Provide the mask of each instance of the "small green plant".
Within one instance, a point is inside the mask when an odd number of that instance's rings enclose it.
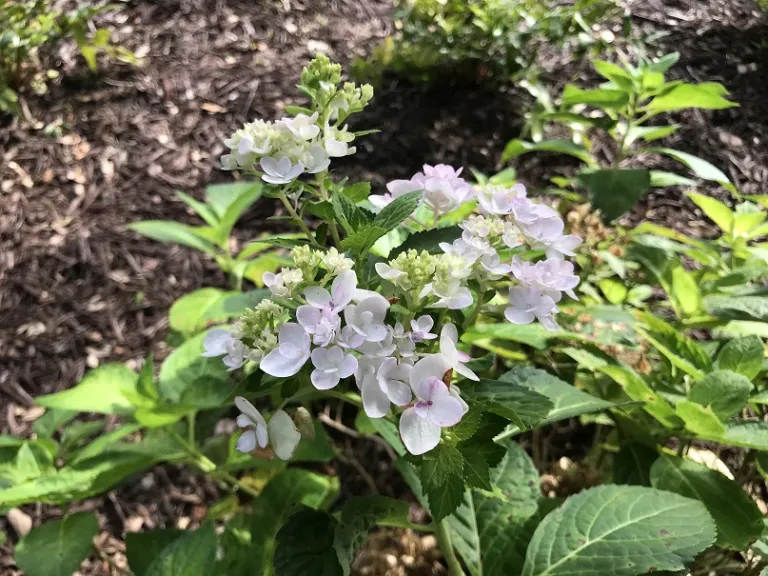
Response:
[[[654,62],[641,58],[636,67],[625,61],[622,66],[602,60],[593,60],[592,65],[604,81],[598,88],[584,88],[570,84],[565,87],[557,105],[548,104],[548,98],[540,98],[537,110],[529,117],[528,128],[532,141],[516,139],[509,142],[502,155],[503,163],[530,152],[566,153],[587,165],[573,178],[557,177],[554,181],[561,186],[573,186],[586,192],[594,208],[599,209],[605,221],[612,221],[628,211],[650,188],[676,185],[695,186],[696,182],[677,173],[636,167],[638,155],[652,153],[668,157],[684,165],[699,179],[716,182],[736,195],[735,187],[723,172],[705,160],[680,150],[659,146],[655,142],[676,133],[681,125],[664,122],[649,124],[668,112],[694,108],[715,110],[738,106],[725,97],[729,94],[722,85],[712,82],[693,84],[679,80],[667,81],[664,75],[679,58],[678,53],[671,53]],[[596,153],[591,149],[595,132],[608,137],[614,146]],[[546,137],[554,127],[570,132],[569,138],[550,139]]]
[[[49,48],[67,37],[74,39],[89,68],[94,72],[97,68],[97,54],[101,52],[125,62],[136,63],[136,58],[128,49],[110,43],[110,30],[97,28],[91,33],[89,28],[94,17],[111,6],[94,6],[84,1],[77,9],[66,12],[55,6],[53,0],[0,0],[0,111],[19,114],[17,91],[30,84],[36,91],[44,91],[46,78],[49,73],[40,69],[39,52],[41,48]]]
[[[491,77],[500,80],[526,75],[535,64],[538,48],[542,43],[562,45],[569,42],[583,49],[598,42],[592,27],[619,12],[612,0],[579,0],[574,3],[533,0],[398,0],[395,15],[397,33],[378,46],[369,60],[356,62],[357,74],[369,77],[387,69],[417,81],[426,81],[452,76],[478,82]]]

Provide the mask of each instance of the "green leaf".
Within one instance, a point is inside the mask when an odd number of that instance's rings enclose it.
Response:
[[[677,85],[670,91],[655,97],[644,109],[656,113],[665,112],[690,108],[713,109],[725,109],[739,105],[722,97],[728,93],[720,83],[707,82],[699,84],[690,84],[686,83]]]
[[[331,198],[331,204],[336,215],[337,220],[348,236],[350,236],[364,229],[367,225],[367,220],[362,210],[358,207],[351,200],[341,193],[334,193]]]
[[[445,443],[441,443],[433,450],[429,452],[423,457],[423,461],[420,467],[420,479],[422,487],[427,492],[445,483],[451,475],[461,476],[463,467],[464,460],[462,454],[453,446]]]
[[[169,545],[187,533],[185,531],[172,529],[160,529],[147,532],[135,533],[134,532],[126,534],[126,553],[128,564],[132,572],[136,576],[144,576],[152,563],[161,553]]]
[[[725,432],[725,427],[721,421],[715,414],[711,407],[705,407],[698,403],[686,400],[680,400],[675,406],[675,412],[685,422],[685,428],[698,435],[703,437],[716,438],[722,436]]]
[[[239,189],[220,217],[220,222],[217,228],[219,235],[220,243],[226,244],[233,227],[246,210],[252,206],[262,195],[263,191],[263,186],[261,182],[251,182]],[[224,207],[224,200],[222,200],[219,208]],[[215,187],[209,187],[209,190]]]
[[[242,197],[249,197],[258,192],[259,196],[264,185],[259,181],[253,182],[234,182],[230,183],[209,185],[205,191],[205,195],[208,205],[210,205],[219,219],[223,219],[228,210]]]
[[[679,262],[671,267],[670,271],[671,281],[671,296],[677,304],[677,308],[686,316],[692,316],[701,310],[703,305],[701,293],[697,282],[693,275],[687,271]]]
[[[504,382],[510,382],[536,391],[550,400],[552,407],[544,418],[538,425],[541,426],[569,418],[610,408],[613,404],[584,392],[550,374],[542,370],[527,366],[518,366],[503,375],[500,380]],[[512,435],[521,432],[520,428],[516,426],[510,426],[503,435]]]
[[[630,87],[631,85],[632,77],[626,70],[615,64],[604,60],[594,59],[591,63],[597,72],[606,79],[612,81],[616,78],[623,79],[629,82]]]
[[[689,187],[697,185],[697,182],[691,179],[684,177],[672,172],[651,170],[650,178],[651,180],[651,187],[683,186]]]
[[[745,407],[753,387],[750,381],[743,375],[729,370],[720,370],[710,373],[698,382],[694,384],[688,394],[688,399],[706,407],[711,407],[716,416],[722,420],[725,420],[741,411]]]
[[[219,323],[239,316],[265,298],[270,297],[270,292],[266,290],[256,290],[244,293],[237,291],[226,291],[215,288],[203,288],[184,295],[173,304],[169,312],[169,321],[170,327],[186,336],[192,335],[212,324]]]
[[[704,180],[718,182],[732,192],[736,190],[734,186],[723,172],[710,163],[698,157],[678,150],[666,148],[651,148],[646,151],[659,153],[670,157],[686,166],[698,177]]]
[[[651,486],[650,479],[650,473],[651,467],[658,457],[658,453],[656,450],[635,442],[631,442],[621,447],[618,453],[613,457],[613,480],[614,484],[630,485]]]
[[[57,409],[49,409],[32,424],[32,428],[38,438],[52,437],[55,432],[62,426],[68,423],[77,415],[77,411]]]
[[[648,142],[663,138],[675,133],[679,128],[680,124],[673,124],[662,126],[640,126],[632,125],[628,130],[624,145],[627,148],[638,139]]]
[[[487,490],[491,490],[489,465],[482,452],[473,449],[471,443],[467,443],[461,450],[463,461],[462,473],[464,481],[467,486]]]
[[[392,422],[383,418],[377,419],[370,419],[372,426],[390,445],[399,456],[403,456],[407,453],[405,447],[401,440],[397,426]]]
[[[212,208],[203,202],[197,200],[185,193],[177,190],[176,195],[186,204],[190,207],[210,226],[216,228],[219,223],[218,215],[214,212]]]
[[[334,544],[337,522],[334,517],[324,512],[305,508],[291,516],[277,534],[277,546],[274,557],[274,567],[276,576],[343,576],[344,572],[338,558]]]
[[[370,249],[377,240],[386,234],[386,230],[377,226],[367,226],[349,236],[342,241],[341,246],[343,250],[350,250],[362,254]]]
[[[600,281],[598,285],[608,301],[612,304],[617,305],[622,303],[626,298],[628,293],[628,289],[623,282],[608,278],[607,278]]]
[[[382,228],[387,232],[394,229],[398,226],[409,216],[413,213],[420,204],[423,193],[420,189],[402,195],[396,198],[379,212],[374,219],[373,225]]]
[[[596,161],[592,157],[588,150],[570,140],[563,139],[545,140],[540,142],[532,143],[517,139],[513,139],[507,144],[502,154],[501,161],[504,162],[530,152],[548,152],[565,154],[576,158],[591,166],[596,165]]]
[[[728,233],[732,232],[734,223],[734,213],[722,202],[710,196],[694,192],[688,192],[687,195],[722,231]]]
[[[129,224],[128,228],[142,235],[164,243],[174,243],[193,248],[213,256],[217,253],[215,246],[210,239],[201,236],[200,232],[204,227],[197,228],[172,221],[162,220],[152,220]],[[212,230],[210,227],[206,230]]]
[[[704,299],[704,306],[707,312],[712,315],[722,319],[745,320],[754,320],[764,322],[768,322],[768,297],[760,296],[709,296]]]
[[[464,493],[464,483],[462,477],[456,474],[452,474],[447,476],[444,482],[440,485],[434,487],[430,490],[424,489],[429,503],[428,507],[434,521],[438,522],[455,511],[462,502]]]
[[[339,490],[339,480],[296,468],[287,468],[272,478],[252,506],[251,533],[251,545],[244,555],[243,566],[250,568],[245,573],[262,574],[269,574],[274,556],[278,531],[297,504],[315,509],[324,508],[334,500]]]
[[[650,174],[649,170],[633,169],[603,169],[587,172],[583,172],[578,175],[579,180],[589,193],[590,202],[595,209],[600,209],[603,221],[610,222],[627,212],[643,197],[650,187]]]
[[[53,394],[41,396],[36,398],[37,403],[44,407],[82,412],[95,412],[105,414],[131,414],[135,408],[123,394],[123,390],[135,392],[138,376],[135,372],[123,364],[114,363],[104,365],[90,371],[85,376],[74,388]]]
[[[571,112],[554,111],[542,113],[538,116],[539,120],[559,123],[567,125],[573,125],[591,127],[597,127],[608,131],[616,125],[616,121],[608,116],[594,117],[589,117],[582,114]],[[511,186],[517,178],[513,178]],[[491,182],[493,185],[497,182]]]
[[[601,89],[585,90],[570,84],[565,86],[562,96],[562,106],[569,107],[579,104],[584,104],[605,109],[618,109],[624,107],[629,101],[629,95],[623,90]]]
[[[561,576],[573,574],[610,574],[614,576],[633,576],[655,571],[683,569],[699,553],[712,544],[715,538],[715,527],[705,507],[700,503],[678,495],[645,487],[608,485],[590,489],[568,498],[563,506],[546,516],[535,532],[528,549],[522,576]]]
[[[717,528],[717,546],[742,550],[759,537],[763,530],[762,514],[756,505],[740,486],[719,472],[708,468],[704,465],[667,455],[661,455],[651,468],[651,482],[654,487],[697,500],[704,504],[711,515]]]
[[[29,576],[70,576],[78,570],[81,564],[92,550],[92,541],[99,531],[98,520],[93,513],[83,512],[45,523],[29,532],[16,546],[14,553],[16,564]]]
[[[418,232],[412,234],[399,246],[390,252],[388,259],[393,259],[399,254],[408,250],[416,250],[420,252],[424,250],[432,254],[438,254],[442,252],[439,246],[441,242],[451,243],[462,235],[462,230],[458,225],[444,228],[438,228],[426,231]]]
[[[169,355],[161,366],[158,378],[158,387],[161,397],[168,402],[180,402],[183,396],[188,391],[207,382],[214,387],[218,386],[221,391],[221,400],[225,399],[229,393],[224,384],[227,380],[228,371],[219,357],[214,358],[202,357],[204,337],[207,333],[203,332],[186,341]]]
[[[353,203],[356,204],[368,198],[371,192],[371,184],[368,182],[359,182],[342,188],[341,193]]]
[[[409,504],[406,502],[380,496],[366,496],[353,498],[347,501],[342,509],[340,522],[335,531],[334,546],[344,574],[349,574],[356,551],[364,542],[369,532],[378,525],[401,526],[408,526]]]
[[[144,576],[206,576],[214,573],[217,541],[213,522],[207,521],[198,530],[191,532],[171,542],[150,565]]]
[[[650,71],[663,74],[672,66],[679,60],[680,54],[677,52],[673,52],[663,56],[655,62],[650,65]]]
[[[712,367],[711,360],[704,350],[693,340],[659,318],[647,313],[638,313],[637,317],[650,329],[647,333],[639,329],[654,347],[660,352],[675,366],[697,379],[701,379],[705,373],[710,371]]]
[[[474,401],[483,403],[486,409],[512,421],[516,425],[522,429],[528,429],[538,424],[549,412],[554,407],[547,397],[529,388],[500,380],[483,380],[466,389],[466,395]]]

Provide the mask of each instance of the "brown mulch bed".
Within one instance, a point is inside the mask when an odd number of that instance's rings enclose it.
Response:
[[[166,352],[167,309],[178,296],[202,286],[222,286],[226,281],[211,261],[190,250],[157,244],[124,229],[136,220],[164,218],[194,223],[196,219],[172,192],[178,188],[199,196],[206,184],[233,178],[216,167],[224,138],[247,119],[280,115],[284,106],[302,100],[294,86],[299,69],[319,50],[345,63],[367,52],[391,31],[391,3],[385,0],[286,0],[277,3],[246,0],[134,0],[119,12],[102,17],[115,31],[115,39],[147,58],[144,66],[136,69],[105,60],[97,75],[86,74],[69,46],[53,56],[63,76],[45,96],[25,96],[25,119],[0,126],[0,433],[28,434],[33,397],[74,386],[87,369],[109,361],[139,362],[152,350],[161,358]],[[668,144],[703,157],[724,170],[745,193],[768,194],[768,120],[764,93],[768,80],[768,21],[749,0],[631,0],[633,27],[640,33],[665,32],[651,47],[659,53],[680,50],[681,60],[675,73],[695,81],[721,81],[741,107],[712,113],[695,111],[678,115],[684,129]],[[361,141],[356,155],[339,163],[339,173],[372,180],[375,186],[413,174],[425,162],[446,162],[492,173],[505,142],[518,135],[526,95],[518,90],[437,84],[426,88],[385,76],[372,105],[356,120],[355,129],[377,128],[382,131]],[[162,468],[147,476],[140,484],[83,504],[103,513],[107,553],[120,553],[118,537],[128,525],[176,526],[181,517],[195,523],[201,509],[215,500],[216,488],[175,468]],[[388,532],[376,538],[384,556],[366,559],[361,574],[439,574],[438,561],[427,552],[427,566],[405,559],[435,546],[412,533]],[[687,229],[704,230],[707,224],[678,189],[652,192],[632,215]],[[573,171],[573,164],[559,157],[531,155],[516,165],[523,182],[540,187],[554,174]],[[240,222],[242,241],[275,225],[263,219],[280,209],[265,199]],[[588,63],[553,60],[544,77],[557,87],[590,73]],[[24,508],[37,521],[53,513],[46,507]],[[9,549],[0,547],[0,574],[10,567]],[[107,565],[93,561],[89,574],[109,574]],[[336,472],[352,479],[355,467],[343,463]],[[352,447],[352,456],[366,458],[364,447]],[[714,185],[703,189],[724,198]]]

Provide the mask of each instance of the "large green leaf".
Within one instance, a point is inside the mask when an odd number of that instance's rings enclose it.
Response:
[[[230,183],[209,185],[205,191],[206,200],[220,220],[225,218],[228,211],[243,197],[250,198],[255,194],[260,196],[263,185],[259,180],[254,182],[234,182]]]
[[[425,250],[430,253],[441,253],[442,251],[438,245],[443,242],[451,243],[462,235],[462,228],[456,226],[452,226],[444,228],[438,228],[426,231],[418,232],[412,234],[399,246],[393,249],[388,256],[389,260],[395,258],[398,254],[411,249],[419,251]]]
[[[650,471],[651,467],[658,457],[658,453],[656,450],[635,442],[631,442],[621,447],[618,453],[613,457],[613,482],[616,484],[650,486]]]
[[[723,97],[729,93],[720,83],[706,82],[698,84],[683,83],[676,86],[669,91],[657,96],[644,108],[650,112],[659,113],[690,108],[713,109],[721,109],[739,106]]]
[[[712,367],[711,360],[704,350],[692,339],[662,320],[648,313],[638,313],[636,317],[648,328],[648,332],[642,331],[643,334],[654,347],[660,352],[675,366],[698,380],[702,378],[706,372],[710,371]]]
[[[474,401],[484,404],[488,410],[508,419],[522,429],[528,429],[539,423],[549,412],[553,406],[550,400],[545,396],[529,388],[500,380],[480,380],[478,383],[466,388],[466,395]]]
[[[180,402],[182,398],[188,391],[207,383],[222,390],[222,402],[228,393],[225,389],[228,371],[219,357],[201,357],[205,333],[201,333],[186,341],[169,355],[161,366],[158,378],[158,387],[161,397],[165,400],[171,402]]]
[[[248,183],[238,183],[226,185],[230,188],[237,187],[235,194],[229,195],[224,199],[225,194],[218,193],[216,190],[220,185],[209,187],[207,194],[212,198],[217,197],[215,209],[220,210],[226,205],[226,209],[220,215],[220,222],[217,228],[220,243],[226,245],[228,239],[233,227],[246,210],[252,206],[261,196],[263,191],[263,187],[262,183],[257,181]]]
[[[338,523],[334,517],[325,512],[305,508],[290,516],[277,535],[277,546],[274,558],[274,567],[276,576],[343,576],[344,572],[338,558],[334,543]]]
[[[171,328],[187,336],[193,335],[211,324],[220,323],[239,316],[262,300],[270,295],[269,290],[255,290],[250,292],[226,291],[215,288],[203,288],[187,294],[178,299],[169,310],[169,323]]]
[[[106,414],[131,414],[134,410],[134,405],[124,396],[123,391],[135,392],[138,375],[124,364],[114,363],[104,365],[90,371],[85,376],[75,387],[58,393],[37,397],[36,401],[44,407],[68,410],[80,412],[94,412]]]
[[[595,209],[599,209],[604,221],[609,222],[614,220],[630,210],[644,195],[650,188],[650,171],[641,169],[603,169],[579,173],[578,178],[589,193],[590,202]]]
[[[704,504],[714,520],[717,530],[717,545],[742,550],[748,547],[750,543],[759,537],[763,530],[762,514],[756,505],[740,486],[719,472],[708,468],[704,465],[667,455],[661,455],[651,468],[651,483],[656,488],[672,492],[698,500]]]
[[[707,438],[720,437],[725,433],[725,426],[711,408],[689,400],[679,400],[675,406],[675,413],[685,422],[685,428],[697,435]]]
[[[546,372],[529,366],[517,366],[500,377],[500,381],[509,382],[532,389],[548,398],[552,402],[552,407],[538,425],[541,426],[569,418],[610,408],[612,403],[590,395]],[[520,426],[510,425],[502,436],[509,436],[521,432]]]
[[[94,513],[82,512],[43,524],[35,528],[24,537],[15,548],[14,557],[17,565],[29,576],[70,576],[78,570],[81,564],[92,550],[92,541],[99,531],[98,521]]]
[[[194,227],[172,221],[157,220],[129,223],[128,228],[142,235],[164,243],[174,243],[189,247],[214,256],[217,250],[211,240],[213,236],[211,228],[203,227]]]
[[[549,140],[533,143],[517,139],[513,139],[507,144],[502,154],[502,162],[513,159],[530,152],[546,152],[566,154],[576,158],[591,166],[596,165],[596,161],[592,157],[588,150],[570,140],[563,139]]]
[[[402,195],[396,198],[379,212],[374,219],[373,226],[382,228],[386,232],[394,229],[413,213],[420,204],[423,193],[420,189]]]
[[[720,170],[710,163],[698,157],[675,149],[665,148],[654,148],[647,151],[656,152],[670,157],[686,166],[698,177],[704,180],[718,182],[730,191],[734,191],[735,188],[726,175]]]
[[[214,568],[216,557],[217,538],[213,522],[207,521],[197,530],[189,533],[172,541],[148,567],[145,576],[207,576],[215,573]]]
[[[724,232],[728,233],[732,232],[734,224],[734,213],[722,202],[710,196],[694,192],[688,192],[687,195],[704,213],[709,218]]]
[[[764,322],[768,322],[768,297],[762,296],[711,296],[704,299],[704,306],[708,313],[719,318],[737,320],[752,320]]]
[[[535,532],[528,549],[522,576],[553,576],[597,574],[610,574],[614,576],[633,576],[655,571],[683,569],[697,554],[711,545],[715,539],[715,527],[705,507],[699,502],[671,493],[644,487],[607,485],[587,490],[569,498],[563,506],[547,515]]]
[[[132,572],[136,576],[144,576],[152,563],[166,547],[179,538],[185,536],[186,532],[181,530],[169,529],[161,529],[147,532],[135,533],[128,533],[126,536],[126,553],[128,564]]]
[[[627,104],[629,100],[629,96],[627,92],[623,90],[602,89],[586,90],[570,84],[565,86],[562,97],[562,106],[569,107],[580,104],[584,104],[601,108],[621,108]]]
[[[688,394],[688,399],[704,406],[711,407],[713,411],[722,421],[738,413],[745,407],[753,387],[751,383],[744,375],[728,370],[718,370],[707,375],[700,381],[695,383]]]

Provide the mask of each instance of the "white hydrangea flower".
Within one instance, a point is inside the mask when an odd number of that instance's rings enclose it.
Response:
[[[335,387],[339,383],[341,379],[349,377],[357,370],[358,364],[358,360],[350,354],[345,353],[343,349],[337,346],[334,346],[327,349],[321,348],[314,349],[311,354],[312,362],[315,368],[310,376],[313,386],[320,390],[327,390]]]
[[[415,350],[415,344],[411,337],[411,333],[406,331],[401,323],[397,322],[391,330],[392,336],[396,344],[396,350],[401,357],[408,358],[414,356]]]
[[[356,148],[347,145],[354,140],[354,135],[348,132],[346,126],[341,129],[326,124],[324,135],[324,143],[327,153],[332,157],[341,157],[355,153]]]
[[[367,342],[382,342],[390,334],[384,322],[389,304],[382,296],[378,295],[375,297],[369,297],[363,300],[357,305],[350,304],[344,310],[344,317],[348,326],[351,326],[356,332],[364,337]]]
[[[204,350],[202,354],[203,357],[210,357],[225,356],[222,360],[230,372],[241,367],[245,364],[248,353],[248,349],[239,339],[235,338],[229,330],[221,328],[216,328],[207,332],[204,338],[203,345]]]
[[[313,286],[308,287],[304,292],[305,297],[309,305],[319,310],[327,309],[335,313],[339,313],[343,309],[351,302],[355,294],[357,283],[357,278],[354,270],[345,270],[338,275],[334,280],[332,284],[330,293],[325,289],[321,287]]]
[[[494,251],[493,253],[483,255],[480,261],[480,265],[486,272],[489,279],[493,280],[497,280],[503,276],[510,273],[512,269],[511,264],[502,263],[498,254]]]
[[[421,184],[410,180],[404,180],[403,179],[390,181],[386,186],[388,192],[383,195],[370,195],[368,198],[372,205],[379,211],[398,197],[410,192],[422,189]]]
[[[434,321],[432,317],[428,315],[422,315],[417,319],[411,321],[411,339],[415,342],[420,342],[424,340],[431,340],[437,338],[437,335],[430,332],[434,325]]]
[[[323,146],[316,144],[312,145],[301,154],[300,159],[301,159],[300,163],[308,173],[315,174],[326,170],[330,164],[330,158]]]
[[[465,413],[464,406],[449,390],[443,380],[444,375],[451,367],[441,354],[426,356],[414,365],[410,372],[410,385],[418,400],[414,406],[405,410],[401,416],[399,428],[404,445],[411,454],[418,455],[426,453],[436,447],[440,440],[441,428],[456,425]]]
[[[268,183],[277,184],[286,184],[291,182],[300,176],[304,171],[304,165],[300,162],[293,164],[287,156],[283,156],[278,160],[272,157],[268,156],[260,159],[260,166],[264,173],[262,179]]]
[[[536,318],[545,329],[552,331],[558,331],[558,325],[553,315],[559,311],[554,299],[537,288],[526,286],[514,286],[510,288],[509,297],[510,306],[505,309],[505,318],[513,324],[531,324]]]
[[[310,357],[310,349],[311,345],[310,338],[303,327],[295,323],[285,323],[280,328],[278,339],[278,346],[261,360],[260,368],[266,373],[276,377],[286,377],[295,375]]]
[[[322,257],[322,265],[333,275],[338,275],[344,271],[351,270],[354,266],[354,261],[338,251],[335,247],[331,247]]]
[[[265,272],[262,277],[262,281],[269,290],[273,296],[281,298],[289,298],[296,286],[303,281],[303,274],[301,270],[297,269],[290,269],[284,268],[279,273]]]
[[[565,255],[570,256],[575,256],[574,250],[583,242],[577,236],[564,234],[564,223],[562,219],[558,217],[556,218],[544,218],[536,220],[529,224],[524,225],[522,229],[532,249],[545,249],[547,257],[563,259]]]
[[[395,342],[394,335],[391,327],[386,326],[387,334],[383,340],[379,341],[366,341],[358,347],[358,350],[365,355],[373,357],[387,357],[392,355],[397,348],[397,344]]]
[[[410,286],[407,273],[403,271],[393,268],[387,264],[382,262],[380,262],[375,264],[375,269],[381,278],[387,280],[398,287],[407,290]]]
[[[310,116],[301,113],[292,118],[286,117],[278,121],[277,124],[286,127],[293,135],[302,140],[308,141],[319,135],[321,129],[316,124],[318,115],[317,111]]]
[[[440,336],[440,354],[454,371],[467,378],[478,382],[479,378],[471,369],[463,364],[472,358],[467,354],[457,349],[458,339],[458,330],[454,324],[448,323],[443,326]]]
[[[456,170],[449,165],[441,164],[433,166],[425,164],[422,172],[418,173],[412,177],[411,182],[420,185],[420,189],[424,190],[423,202],[434,210],[438,217],[452,211],[462,204],[472,199],[474,195],[472,187],[460,176],[462,169]]]
[[[506,222],[496,215],[472,215],[467,219],[458,225],[463,229],[462,236],[466,241],[470,237],[475,237],[484,239],[490,242],[492,239],[500,237],[504,233]]]
[[[461,285],[460,280],[452,278],[445,280],[437,281],[427,285],[421,292],[420,297],[423,298],[432,294],[438,297],[438,301],[432,307],[437,308],[462,309],[471,306],[474,301],[471,293],[467,287]]]
[[[236,444],[236,450],[245,453],[250,453],[258,447],[264,450],[270,442],[276,456],[281,459],[286,461],[291,458],[300,440],[301,436],[295,424],[289,415],[284,410],[277,410],[272,416],[268,425],[258,410],[243,397],[237,396],[235,400],[235,405],[241,412],[237,419],[238,426],[247,429],[240,437]]]
[[[502,238],[503,243],[509,248],[516,248],[524,244],[524,238],[519,228],[514,224],[510,222],[505,222]]]
[[[338,337],[337,342],[338,346],[348,349],[359,349],[365,342],[364,336],[355,331],[351,326],[345,326],[341,331]]]
[[[534,263],[523,261],[515,255],[512,262],[512,273],[523,285],[536,288],[552,298],[554,302],[558,302],[563,291],[572,299],[579,300],[573,290],[579,284],[579,278],[574,273],[574,267],[571,262],[555,258],[551,258]]]

